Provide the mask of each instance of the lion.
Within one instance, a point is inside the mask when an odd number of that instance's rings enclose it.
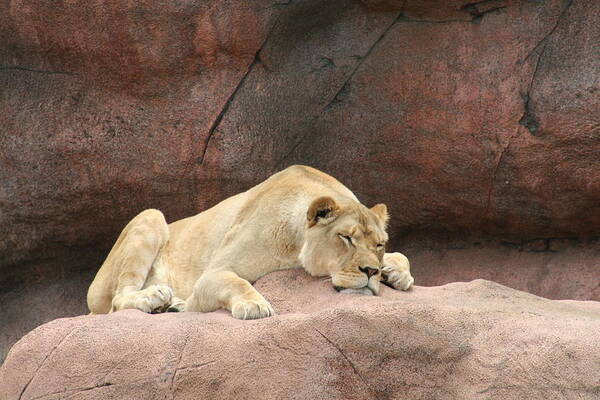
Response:
[[[237,319],[256,319],[275,315],[271,305],[251,284],[261,277],[276,270],[303,267],[310,275],[330,277],[333,286],[338,292],[377,295],[382,282],[396,289],[407,290],[414,284],[408,259],[400,253],[384,253],[388,237],[386,227],[389,218],[386,205],[380,203],[369,209],[359,202],[351,191],[331,176],[308,166],[291,166],[245,192],[235,195],[196,215],[168,224],[160,211],[153,209],[145,210],[131,220],[121,233],[90,286],[87,295],[87,303],[91,314],[103,314],[125,309],[137,309],[151,314],[168,311],[207,312],[225,308]]]

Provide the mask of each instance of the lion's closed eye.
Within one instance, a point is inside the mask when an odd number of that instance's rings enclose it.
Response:
[[[352,237],[351,236],[340,233],[338,235],[345,243],[349,245],[353,245]]]

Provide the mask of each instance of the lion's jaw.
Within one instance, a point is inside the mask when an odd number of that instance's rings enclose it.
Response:
[[[314,276],[331,276],[333,287],[340,292],[360,293],[375,295],[379,293],[381,276],[382,260],[384,252],[383,246],[377,246],[386,242],[385,222],[370,210],[359,204],[343,207],[336,204],[330,199],[325,201],[317,198],[316,203],[322,202],[321,207],[329,211],[324,213],[319,211],[315,212],[309,209],[307,226],[305,231],[303,243],[298,257],[304,269]],[[369,274],[365,272],[367,268],[371,270]]]
[[[360,293],[370,295],[378,295],[380,287],[381,273],[369,277],[359,270],[357,260],[353,257],[346,261],[344,257],[338,257],[323,249],[319,249],[320,246],[311,245],[308,241],[305,241],[301,249],[299,256],[302,266],[307,272],[313,276],[330,276],[332,280],[332,284],[335,289],[342,293]],[[377,265],[381,268],[378,261]]]
[[[350,275],[341,271],[340,273],[331,273],[332,283],[335,289],[342,293],[360,293],[370,295],[378,295],[380,288],[381,272],[369,278],[365,275],[359,276],[354,274]]]

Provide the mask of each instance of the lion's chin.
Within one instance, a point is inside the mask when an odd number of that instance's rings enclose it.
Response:
[[[361,294],[371,296],[379,294],[380,284],[379,278],[374,276],[367,280],[366,279],[361,282],[356,282],[355,281],[356,285],[348,284],[350,282],[345,282],[348,286],[334,285],[334,289],[339,292],[342,293]],[[335,278],[333,280],[335,283]]]
[[[357,294],[372,296],[376,294],[368,287],[364,287],[362,288],[357,288],[359,289],[353,288],[348,288],[339,290],[340,293]]]
[[[369,296],[378,295],[379,291],[379,285],[374,284],[373,282],[369,282],[368,285],[361,288],[345,288],[337,286],[334,286],[335,290],[341,293],[358,294],[367,295]]]

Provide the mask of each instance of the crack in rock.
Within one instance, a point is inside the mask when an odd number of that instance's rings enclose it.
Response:
[[[492,195],[494,190],[494,184],[499,167],[506,152],[508,150],[513,139],[519,132],[519,128],[517,128],[515,132],[509,137],[505,146],[501,150],[496,160],[490,181],[490,184],[488,190],[486,205],[485,211],[489,216]]]
[[[177,372],[181,369],[180,366],[181,361],[185,352],[189,339],[190,335],[190,332],[188,331],[185,336],[183,344],[179,353],[179,355],[175,364],[175,367],[172,373],[171,381],[169,383],[169,389],[171,393],[171,397],[173,400],[174,396],[174,386],[176,379]]]
[[[254,68],[256,64],[260,63],[260,54],[267,42],[271,34],[277,25],[279,17],[274,23],[256,52],[252,61],[248,66],[244,74],[234,89],[230,94],[225,102],[216,118],[213,122],[204,141],[204,145],[200,156],[196,158],[195,151],[192,150],[192,154],[187,162],[176,189],[176,193],[180,193],[183,182],[190,171],[194,163],[194,159],[197,158],[197,164],[203,165],[209,144],[215,132],[222,121],[223,117],[227,112],[235,97]]]
[[[112,387],[130,385],[145,382],[150,383],[156,381],[156,377],[149,377],[151,378],[145,377],[147,378],[142,378],[137,380],[126,382],[116,384],[110,383],[105,383],[90,387],[79,389],[68,390],[61,393],[66,393],[66,392],[75,390],[75,392],[70,394],[69,397],[66,397],[65,400],[71,399],[75,396],[79,395],[80,393],[94,390],[99,389],[106,387]]]
[[[545,53],[547,46],[549,37],[555,32],[566,13],[573,3],[573,0],[567,0],[566,6],[564,6],[554,26],[534,47],[520,63],[521,64],[525,63],[532,55],[538,53],[539,49],[539,54],[535,64],[531,80],[527,92],[523,95],[524,109],[523,115],[519,121],[519,124],[523,126],[535,137],[539,127],[539,121],[535,114],[533,105],[531,99],[534,83],[537,77],[541,61]]]
[[[90,391],[105,387],[113,386],[113,384],[111,383],[104,383],[91,387],[79,389],[76,389],[75,393],[71,393],[66,399],[67,400],[72,398],[77,395],[81,393]],[[63,392],[60,393],[66,393],[67,391]]]
[[[469,20],[458,19],[438,20],[433,20],[417,19],[403,15],[399,17],[398,22],[403,22],[424,23],[441,24],[459,22],[459,23],[472,22]]]
[[[353,371],[359,378],[363,384],[369,392],[373,393],[373,390],[369,386],[354,364],[346,355],[339,346],[332,341],[318,329],[315,327],[312,328],[321,336],[332,346],[336,349],[351,367]]]
[[[46,355],[34,373],[22,390],[19,396],[19,400],[21,400],[26,391],[31,383],[35,378],[47,360],[73,333],[79,329],[79,327],[74,327],[60,340],[58,344],[54,346],[50,352]]]
[[[532,75],[527,92],[523,95],[524,111],[522,116],[520,120],[519,119],[519,124],[525,127],[534,137],[539,127],[539,122],[534,112],[533,107],[530,101],[531,97],[530,96],[533,90],[533,86],[538,73],[540,63],[545,53],[546,45],[544,44],[536,61]]]
[[[539,122],[530,104],[529,94],[525,94],[523,97],[524,103],[524,112],[520,120],[519,119],[519,124],[525,127],[531,134],[535,136],[535,134],[539,127]]]
[[[364,55],[365,56],[358,57],[358,61],[351,72],[329,102],[324,108],[325,110],[331,107],[335,103],[339,102],[339,96],[344,93],[348,90],[348,86],[350,81],[361,66],[364,62],[370,55],[374,49],[381,41],[386,35],[391,28],[400,20],[403,15],[403,11],[401,10],[393,21],[386,28],[373,44],[372,44]]]
[[[67,399],[73,397],[73,395],[103,387],[111,386],[115,385],[113,383],[106,382],[93,386],[84,388],[70,389],[63,390],[45,394],[31,399],[29,400],[42,400],[57,395],[65,393],[74,392],[76,393],[71,393]]]
[[[184,367],[177,367],[175,371],[175,374],[180,371],[186,371],[184,370],[199,368],[214,364],[215,363],[219,360],[211,360],[198,364],[196,364]]]
[[[213,135],[220,124],[224,116],[227,112],[238,92],[244,84],[247,78],[253,70],[256,65],[261,62],[260,55],[261,52],[267,43],[270,36],[277,26],[278,25],[279,17],[270,29],[256,52],[252,62],[250,64],[245,73],[237,85],[228,98],[217,117],[214,121],[205,140],[203,150],[198,162],[201,165],[203,165],[207,150]]]
[[[0,66],[0,71],[20,71],[36,73],[44,74],[61,75],[76,76],[76,74],[69,72],[61,71],[39,70],[24,67],[18,66]]]
[[[555,32],[567,11],[573,4],[573,0],[566,0],[566,5],[561,12],[558,17],[554,26],[534,47],[520,63],[521,64],[525,63],[529,58],[533,54],[543,45],[545,47],[550,36]]]
[[[484,15],[501,10],[507,8],[506,2],[502,0],[485,0],[466,4],[461,7],[461,11],[466,12],[471,15],[471,23],[480,23]]]
[[[336,103],[340,102],[339,96],[348,91],[348,86],[350,81],[363,63],[367,59],[379,42],[384,38],[387,33],[396,23],[400,21],[403,14],[403,11],[406,0],[397,15],[370,47],[367,51],[364,56],[357,57],[358,61],[350,73],[328,103],[323,107],[322,111],[326,111]],[[311,134],[312,130],[309,130],[308,134],[303,135],[300,139],[293,144],[289,151],[282,157],[279,160],[276,164],[276,169],[280,169],[282,165],[294,152]],[[320,114],[317,114],[313,119],[313,121],[317,119]]]
[[[459,22],[476,22],[482,18],[485,14],[497,11],[501,9],[505,9],[506,5],[504,1],[492,0],[486,0],[478,2],[471,3],[463,7],[472,6],[471,10],[474,14],[471,20],[454,19],[450,20],[422,20],[410,18],[404,15],[404,11],[405,1],[396,17],[386,28],[374,43],[370,47],[364,56],[358,57],[358,61],[353,69],[333,96],[323,109],[325,111],[329,109],[337,103],[341,102],[340,97],[348,92],[350,82],[359,69],[375,48],[387,34],[390,29],[396,24],[404,21],[422,23],[435,23],[439,24]],[[302,136],[276,164],[276,168],[280,169],[282,165],[310,135],[309,133]],[[469,12],[470,8],[465,10]],[[315,119],[319,118],[316,115]]]
[[[203,150],[198,160],[198,164],[202,165],[204,162],[205,156],[210,142],[216,130],[222,121],[223,118],[229,109],[230,106],[238,92],[243,85],[247,78],[254,68],[256,64],[260,62],[259,54],[262,49],[262,45],[256,53],[252,62],[239,82],[226,101],[220,112],[217,117],[213,122],[210,128],[207,136],[204,142]]]

